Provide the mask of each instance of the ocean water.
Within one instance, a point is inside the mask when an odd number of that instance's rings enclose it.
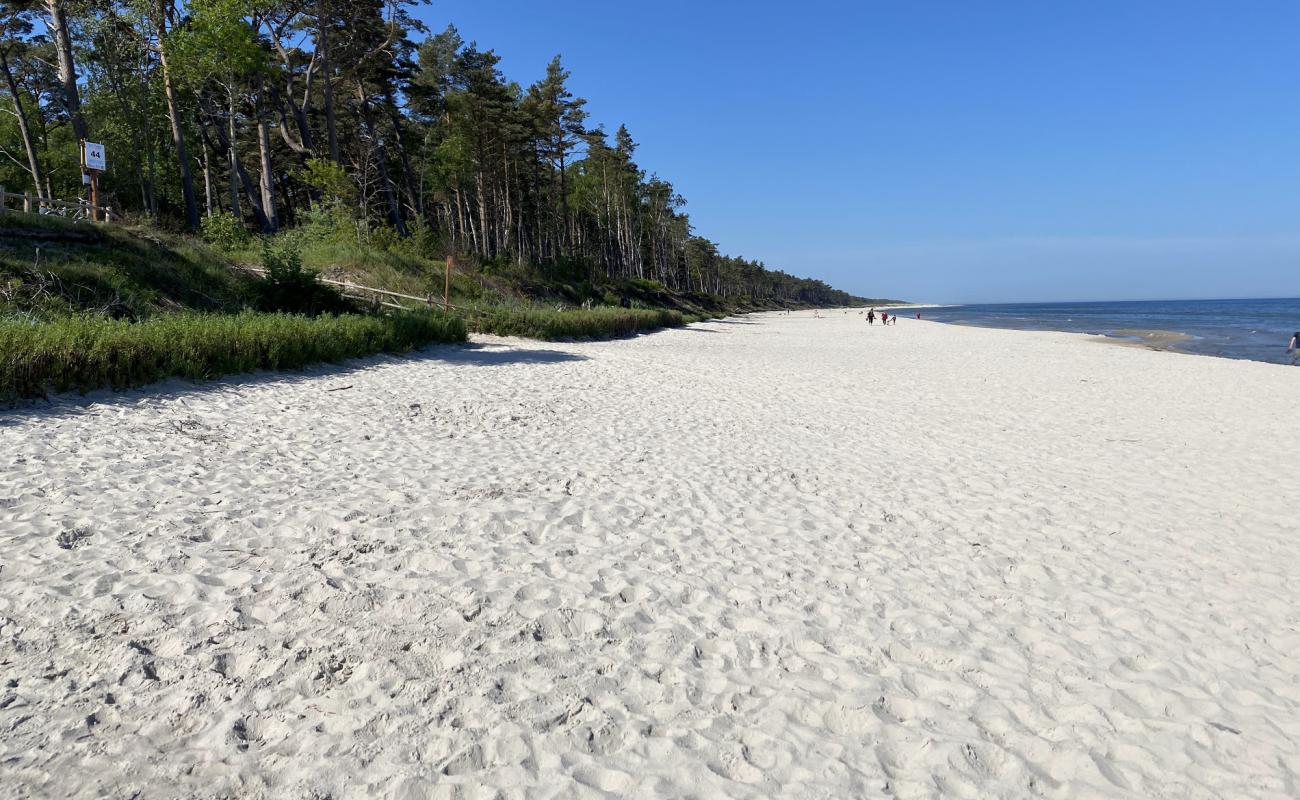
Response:
[[[1292,335],[1300,329],[1300,298],[1286,299],[1098,302],[967,305],[922,309],[923,318],[952,323],[1027,330],[1050,330],[1096,334],[1139,341],[1153,341],[1168,349],[1222,357],[1291,364],[1286,347]],[[1150,337],[1145,335],[1153,332],[1183,335]]]

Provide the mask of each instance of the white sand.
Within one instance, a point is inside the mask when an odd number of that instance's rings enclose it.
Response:
[[[761,797],[1300,797],[1300,369],[1099,345],[1077,335],[983,330],[907,320],[889,330],[837,312],[733,320],[610,343],[548,345],[505,340],[307,372],[64,400],[0,416],[0,796],[11,797]]]

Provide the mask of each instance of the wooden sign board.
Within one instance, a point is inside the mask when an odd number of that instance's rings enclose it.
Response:
[[[92,170],[98,170],[102,171],[106,169],[106,163],[105,150],[102,144],[87,141],[83,143],[83,161],[86,168]]]

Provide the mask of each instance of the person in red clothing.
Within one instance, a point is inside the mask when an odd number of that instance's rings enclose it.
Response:
[[[881,312],[882,325],[889,325],[889,314],[885,310]]]

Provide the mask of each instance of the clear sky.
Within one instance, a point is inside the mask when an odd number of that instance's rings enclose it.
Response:
[[[592,124],[627,125],[639,144],[638,164],[669,179],[685,195],[696,232],[739,254],[861,294],[940,302],[1300,296],[1300,0],[889,0],[776,2],[572,0],[441,0],[416,12],[435,31],[453,22],[464,37],[499,52],[506,76],[525,85],[540,77],[550,56],[561,53],[577,94],[587,98]]]

